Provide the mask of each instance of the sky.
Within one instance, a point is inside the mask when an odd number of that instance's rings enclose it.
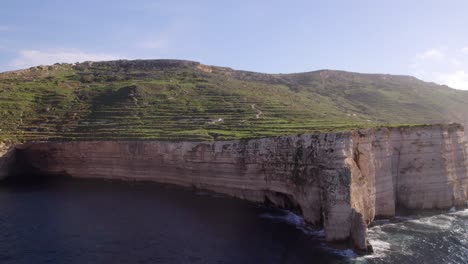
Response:
[[[188,59],[207,64],[268,73],[289,73],[328,69],[343,70],[356,72],[412,75],[424,80],[448,85],[454,88],[468,90],[468,0],[385,1],[381,0],[262,1],[235,0],[160,1],[138,0],[129,1],[113,0],[82,0],[78,1],[54,0],[2,0],[0,11],[0,71],[6,71],[44,64],[122,59]]]

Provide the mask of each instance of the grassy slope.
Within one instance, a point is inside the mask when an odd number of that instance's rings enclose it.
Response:
[[[0,139],[11,138],[19,140],[50,139],[122,139],[203,140],[248,138],[298,133],[332,131],[386,125],[437,123],[460,120],[462,114],[468,114],[468,93],[421,81],[411,77],[384,75],[371,75],[332,71],[321,71],[306,73],[279,75],[272,75],[239,71],[218,67],[209,67],[193,62],[160,60],[156,61],[124,61],[57,65],[37,67],[22,71],[0,74]]]

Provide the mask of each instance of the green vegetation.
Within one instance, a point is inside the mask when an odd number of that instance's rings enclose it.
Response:
[[[195,62],[164,60],[140,60],[135,61],[91,62],[72,65],[62,64],[35,67],[25,70],[0,74],[0,139],[35,140],[147,139],[170,140],[211,140],[249,138],[292,134],[347,130],[362,127],[372,127],[386,125],[438,123],[461,120],[468,114],[468,93],[421,81],[412,77],[402,76],[360,74],[335,71],[322,71],[295,74],[275,75],[231,70],[226,68],[205,66]]]

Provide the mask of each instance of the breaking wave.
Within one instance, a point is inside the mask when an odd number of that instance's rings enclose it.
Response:
[[[277,221],[282,222],[295,227],[299,230],[301,230],[304,234],[319,237],[325,237],[325,233],[323,229],[315,229],[307,225],[303,217],[294,213],[290,211],[284,210],[279,210],[279,214],[268,213],[262,214],[260,216],[261,218],[265,218],[270,219],[274,221]]]
[[[374,226],[369,228],[368,233],[368,239],[373,247],[374,253],[370,255],[362,256],[358,256],[352,249],[339,249],[329,245],[325,241],[325,231],[314,229],[307,225],[302,217],[292,212],[284,210],[280,210],[273,213],[264,213],[259,217],[288,224],[303,232],[304,234],[312,236],[322,242],[318,245],[324,250],[339,257],[347,259],[349,263],[398,263],[407,264],[422,263],[450,263],[448,264],[468,263],[468,209],[458,211],[451,210],[447,213],[428,217],[410,216],[412,217],[398,217],[388,220],[379,220],[374,222]]]
[[[410,264],[419,263],[468,263],[468,209],[460,211],[449,211],[449,213],[437,215],[429,217],[398,217],[388,221],[378,222],[368,230],[368,238],[374,249],[374,254],[350,259],[350,263],[406,263]]]

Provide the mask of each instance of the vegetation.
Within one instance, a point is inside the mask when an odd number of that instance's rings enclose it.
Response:
[[[276,75],[239,71],[226,68],[206,66],[195,62],[166,60],[140,60],[134,61],[90,62],[75,64],[58,64],[51,66],[40,66],[14,72],[0,73],[0,139],[29,140],[151,139],[166,140],[210,140],[250,138],[291,134],[347,130],[362,127],[409,124],[438,123],[460,120],[468,113],[468,93],[421,81],[413,77],[401,76],[361,74],[326,70],[306,73]]]

